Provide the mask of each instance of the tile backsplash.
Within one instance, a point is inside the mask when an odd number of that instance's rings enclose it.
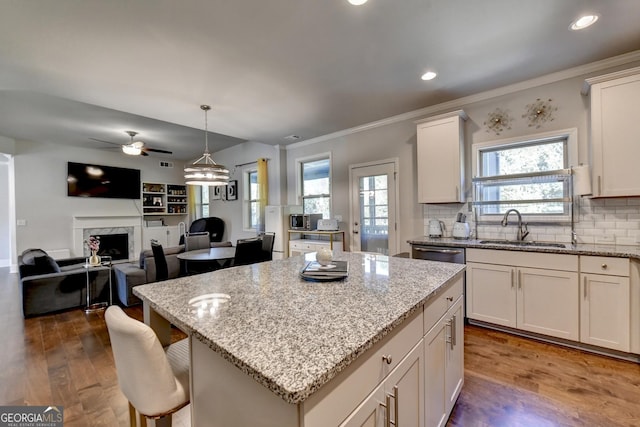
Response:
[[[578,243],[599,244],[636,245],[640,244],[640,197],[598,199],[580,198],[574,205],[575,230]],[[472,232],[471,238],[476,238],[476,230],[473,213],[469,210],[470,202],[462,204],[423,204],[424,228],[424,235],[428,236],[428,220],[433,219],[442,220],[445,224],[445,237],[451,237],[451,233],[457,214],[460,212],[466,215]],[[571,226],[535,225],[530,225],[527,240],[571,243]],[[514,224],[516,218],[511,216],[508,227],[502,227],[498,225],[478,225],[477,230],[477,238],[484,239],[504,239],[511,240],[516,238],[517,228]]]

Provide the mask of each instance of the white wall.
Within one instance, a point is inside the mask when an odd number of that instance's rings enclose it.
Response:
[[[26,141],[17,141],[15,148],[14,164],[15,170],[16,220],[26,220],[26,226],[18,226],[16,230],[17,254],[28,248],[58,249],[73,248],[73,231],[72,226],[73,216],[82,215],[90,216],[103,215],[121,216],[126,215],[141,215],[141,200],[109,199],[68,197],[66,182],[68,161],[141,169],[141,181],[149,181],[169,183],[183,183],[183,163],[174,162],[174,169],[159,168],[159,158],[137,156],[133,158],[120,153],[101,150],[67,147],[57,144]],[[72,252],[72,256],[82,256]]]
[[[247,142],[212,154],[214,161],[227,167],[231,172],[230,180],[238,180],[238,199],[234,201],[210,201],[210,215],[222,218],[225,222],[225,239],[235,243],[239,239],[255,236],[256,232],[243,229],[243,214],[242,209],[245,192],[242,180],[244,170],[257,167],[255,163],[258,158],[269,158],[268,165],[269,189],[269,204],[279,204],[287,190],[286,185],[282,185],[281,170],[286,170],[286,164],[283,163],[282,147],[269,145],[257,142]],[[246,163],[252,163],[248,165],[235,167]]]
[[[399,199],[398,233],[401,251],[409,251],[408,239],[422,233],[422,208],[417,202],[416,175],[416,126],[412,119],[373,129],[351,134],[320,143],[306,145],[298,144],[287,150],[287,179],[289,190],[288,204],[302,204],[296,197],[296,160],[317,154],[331,152],[332,194],[332,216],[340,215],[344,218],[339,228],[348,230],[349,210],[349,165],[397,157],[399,161],[398,177],[400,190]],[[350,243],[350,237],[347,232],[347,248]]]

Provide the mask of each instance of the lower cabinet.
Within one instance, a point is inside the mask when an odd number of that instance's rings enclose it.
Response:
[[[391,425],[400,426],[425,426],[423,419],[424,415],[424,374],[423,370],[424,350],[423,340],[421,340],[389,375],[341,425],[343,427],[383,427]]]
[[[142,249],[144,250],[151,249],[151,239],[158,241],[163,247],[177,246],[179,243],[180,235],[178,226],[161,226],[157,227],[142,227]]]
[[[627,352],[631,351],[630,344],[631,333],[630,320],[631,296],[630,292],[629,259],[615,259],[603,257],[590,257],[583,256],[581,260],[581,313],[580,322],[581,326],[580,341],[585,343]]]
[[[444,426],[459,395],[462,387],[464,375],[463,350],[464,319],[463,306],[463,297],[459,296],[456,302],[425,336],[425,412],[426,426]]]
[[[467,250],[467,314],[469,318],[536,333],[578,341],[580,336],[579,319],[579,307],[578,256],[567,255],[489,250]],[[491,264],[491,260],[500,260],[502,264]]]

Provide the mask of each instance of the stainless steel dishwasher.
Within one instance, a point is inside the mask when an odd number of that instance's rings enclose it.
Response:
[[[465,249],[460,247],[454,247],[436,246],[428,245],[412,244],[412,251],[411,258],[418,259],[465,264]]]
[[[461,247],[436,246],[428,245],[412,244],[411,258],[417,259],[465,264],[465,248]],[[464,308],[465,324],[466,322],[466,272],[463,281],[463,298],[465,299]]]

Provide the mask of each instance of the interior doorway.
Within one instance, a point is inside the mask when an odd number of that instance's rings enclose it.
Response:
[[[398,235],[397,214],[398,194],[397,181],[398,159],[389,159],[373,162],[349,166],[350,184],[350,211],[351,251],[358,251],[378,253],[386,255],[395,255],[398,251]]]

